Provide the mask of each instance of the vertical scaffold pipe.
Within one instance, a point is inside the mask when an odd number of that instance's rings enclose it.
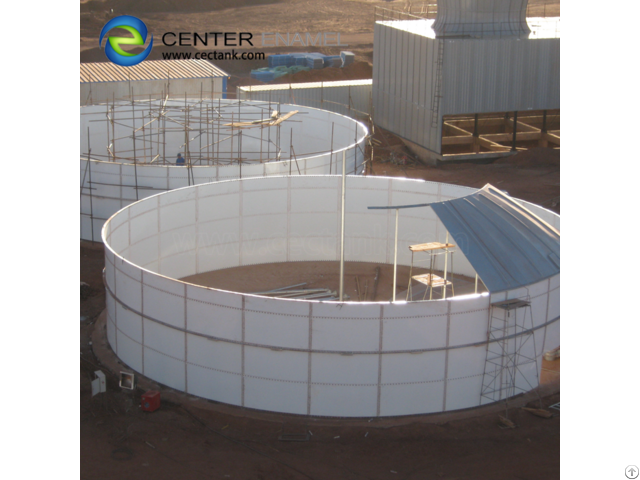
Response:
[[[341,203],[341,232],[340,263],[340,273],[339,296],[339,301],[342,302],[344,298],[344,248],[345,226],[345,209],[346,187],[346,151],[343,149],[342,162],[342,180]]]

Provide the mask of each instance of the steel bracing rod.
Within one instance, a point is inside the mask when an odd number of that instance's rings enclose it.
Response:
[[[427,207],[432,205],[432,203],[427,203],[423,204],[406,205],[390,206],[371,206],[367,207],[368,209],[375,210],[395,209],[412,208]]]
[[[83,159],[81,156],[81,160],[84,160],[86,163],[84,170],[83,177],[81,183],[80,193],[82,196],[82,191],[85,187],[84,186],[88,168],[90,164],[91,151],[89,147],[88,158],[89,159]],[[87,129],[89,133],[89,128],[87,128]],[[89,138],[89,134],[88,132],[88,136]]]

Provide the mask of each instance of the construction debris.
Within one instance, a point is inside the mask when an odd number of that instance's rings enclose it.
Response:
[[[524,410],[534,415],[538,416],[542,418],[552,418],[553,414],[547,410],[534,408],[522,407],[522,410]]]
[[[374,301],[376,300],[378,283],[380,275],[380,266],[377,266],[375,272],[373,291],[371,300]]]
[[[86,283],[81,281],[80,284],[80,296],[81,300],[85,300],[90,296],[91,292],[91,287]]]
[[[547,361],[554,361],[560,358],[560,347],[558,347],[550,351],[544,353],[544,359]]]
[[[507,428],[511,429],[512,428],[516,428],[516,424],[512,422],[512,421],[501,415],[499,415],[498,418],[500,427],[503,428]]]
[[[257,295],[280,298],[304,299],[307,300],[311,299],[318,300],[338,300],[337,292],[322,288],[312,289],[295,289],[298,287],[306,285],[306,283],[298,284],[262,292],[251,292],[252,294]]]

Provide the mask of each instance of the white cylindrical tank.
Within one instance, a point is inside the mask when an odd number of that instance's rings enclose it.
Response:
[[[102,224],[115,212],[134,201],[165,191],[186,186],[236,178],[265,177],[275,175],[317,175],[337,173],[344,151],[349,174],[359,174],[363,172],[365,142],[368,132],[365,125],[345,116],[309,107],[247,100],[206,99],[202,101],[154,100],[91,106],[81,107],[81,147],[80,170],[81,200],[81,239],[99,241]],[[294,111],[299,112],[275,126],[265,126],[275,111],[281,116]],[[175,165],[177,153],[187,158],[192,168]]]
[[[516,376],[513,386],[522,391],[537,387],[543,352],[559,346],[559,275],[513,291],[416,302],[330,302],[269,298],[191,284],[178,280],[190,275],[237,266],[282,262],[339,260],[340,253],[340,214],[341,176],[286,176],[225,181],[174,190],[131,204],[110,218],[103,227],[108,340],[116,355],[133,370],[172,388],[215,401],[261,410],[317,416],[356,417],[392,416],[442,412],[479,406],[514,394],[507,389],[492,398],[487,395],[487,369],[496,339],[487,340],[493,302],[527,295],[530,302],[530,328],[502,340],[533,361]],[[410,179],[348,176],[345,230],[346,260],[393,264],[395,210],[367,210],[368,206],[421,204],[453,199],[473,193],[476,189]],[[409,244],[446,240],[446,230],[430,207],[399,210],[398,264],[410,264]],[[559,230],[559,216],[536,205],[525,204],[534,213]],[[474,276],[474,269],[461,252],[457,253],[454,273]]]

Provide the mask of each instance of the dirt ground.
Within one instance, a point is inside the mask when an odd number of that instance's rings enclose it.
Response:
[[[80,242],[80,279],[90,285],[89,296],[80,302],[80,393],[81,479],[188,479],[213,478],[228,479],[372,479],[435,479],[542,480],[560,478],[560,415],[545,420],[514,407],[509,416],[519,427],[502,430],[497,423],[497,411],[484,411],[459,416],[420,416],[397,424],[374,421],[359,425],[286,416],[262,418],[258,415],[244,415],[242,410],[203,409],[164,400],[159,411],[144,414],[139,407],[141,388],[129,394],[118,387],[116,375],[101,365],[90,342],[98,316],[104,308],[104,288],[102,280],[103,246]],[[358,61],[371,66],[373,44],[373,5],[386,5],[390,3],[361,0],[312,2],[308,0],[271,0],[255,1],[221,0],[105,0],[81,1],[81,61],[105,61],[103,52],[97,48],[99,30],[109,18],[129,12],[143,19],[151,31],[170,31],[179,25],[181,31],[339,31]],[[477,187],[490,183],[515,196],[560,212],[560,162],[558,149],[535,149],[489,164],[460,163],[433,167],[414,162],[396,166],[389,161],[390,151],[405,151],[399,139],[378,128],[375,137],[379,142],[370,174],[407,177]],[[347,293],[355,295],[354,274],[372,283],[371,265],[351,265],[346,282]],[[91,398],[90,379],[93,371],[102,368],[107,374],[108,393]],[[250,68],[266,67],[266,61],[253,65],[234,62],[220,66],[236,77],[236,84],[247,78]],[[542,380],[556,386],[559,380],[559,361],[544,363]],[[310,430],[313,434],[308,442],[285,442],[277,440],[282,431],[294,433]],[[390,294],[388,265],[381,275],[379,299]],[[559,392],[541,398],[544,408],[560,401]],[[155,48],[151,58],[160,58],[160,50]],[[407,279],[408,273],[400,270],[399,278]],[[282,47],[270,53],[283,53]]]
[[[339,262],[327,261],[323,262],[302,262],[276,263],[229,268],[190,276],[180,279],[190,283],[245,293],[261,292],[298,284],[305,282],[304,289],[328,289],[335,292],[339,291]],[[392,300],[393,280],[393,265],[362,262],[345,262],[344,293],[349,301],[388,301]],[[410,267],[398,265],[396,275],[397,280],[396,299],[406,299]],[[474,279],[455,275],[453,281],[456,296],[473,293],[475,288]],[[429,255],[422,255],[415,259],[411,275],[417,275],[430,272],[424,267],[429,261]],[[425,291],[424,287],[414,280],[411,285],[415,295]],[[441,295],[442,289],[437,287],[434,291],[435,299]],[[434,274],[442,276],[443,272],[434,270]],[[487,290],[480,284],[479,293]],[[451,289],[447,288],[447,295],[451,296]],[[374,281],[378,270],[378,282]]]
[[[489,183],[496,187],[506,191],[512,196],[540,205],[550,210],[560,213],[560,150],[552,148],[533,148],[492,162],[478,163],[467,162],[443,164],[436,166],[428,166],[415,159],[399,137],[376,126],[374,138],[380,146],[374,147],[374,159],[370,173],[380,176],[416,178],[429,181],[449,183],[479,188]],[[410,160],[406,165],[393,164],[390,160],[392,152],[403,154]]]

